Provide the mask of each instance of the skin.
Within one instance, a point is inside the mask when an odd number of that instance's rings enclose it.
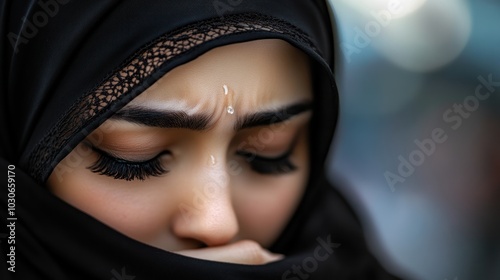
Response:
[[[263,264],[283,258],[266,250],[277,238],[293,214],[304,191],[309,172],[307,132],[311,111],[305,111],[281,123],[237,130],[233,129],[236,121],[244,115],[283,107],[295,103],[313,100],[309,64],[306,55],[282,40],[266,39],[218,47],[183,65],[176,67],[127,105],[125,109],[137,106],[158,111],[173,110],[185,111],[188,115],[201,114],[209,116],[208,128],[202,131],[182,128],[153,127],[113,118],[109,119],[93,132],[57,165],[47,182],[48,188],[58,197],[131,238],[159,248],[192,257],[217,261],[246,264]],[[127,181],[96,173],[88,169],[99,160],[99,154],[88,146],[93,146],[108,153],[130,161],[143,161],[152,158],[165,151],[171,152],[159,157],[161,164],[168,172],[159,176],[150,176],[142,180]],[[282,174],[258,174],[245,159],[235,152],[239,150],[256,151],[259,156],[274,157],[282,154],[291,148],[290,162],[297,168],[291,172]],[[227,113],[227,105],[234,108],[234,114]]]

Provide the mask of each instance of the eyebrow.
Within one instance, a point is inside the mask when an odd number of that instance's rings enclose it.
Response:
[[[200,131],[208,129],[211,118],[209,115],[200,114],[190,115],[182,111],[162,110],[156,110],[140,106],[129,106],[122,109],[113,115],[110,119],[117,120],[122,120],[142,125],[164,128],[182,128]],[[271,125],[277,123],[283,122],[301,113],[311,110],[312,108],[311,102],[301,102],[273,110],[253,113],[238,118],[234,126],[234,130],[239,130],[253,127]]]
[[[295,116],[312,109],[312,105],[311,102],[303,102],[290,105],[274,110],[259,112],[250,114],[237,119],[237,121],[234,127],[235,130],[239,130],[252,127],[272,125],[273,124],[283,122]]]
[[[210,121],[210,117],[206,115],[189,115],[182,111],[172,111],[168,110],[164,111],[156,110],[138,106],[130,106],[132,107],[123,108],[112,116],[111,119],[118,120],[122,120],[142,125],[154,127],[167,128],[182,128],[194,130],[204,130],[207,128]]]

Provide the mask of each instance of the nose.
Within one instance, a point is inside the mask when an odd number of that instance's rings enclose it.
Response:
[[[179,238],[194,240],[202,243],[207,246],[217,246],[227,244],[235,237],[239,230],[237,217],[232,204],[229,177],[227,172],[222,164],[214,165],[201,171],[202,176],[193,176],[187,180],[186,184],[190,184],[181,203],[180,203],[172,224],[172,232]]]

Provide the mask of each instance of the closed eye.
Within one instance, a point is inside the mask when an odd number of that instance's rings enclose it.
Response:
[[[237,151],[236,154],[243,157],[249,164],[252,170],[260,174],[267,175],[285,174],[292,172],[298,168],[291,162],[290,158],[292,150],[292,148],[283,154],[276,157],[265,157],[257,155],[253,153],[242,151]]]
[[[116,157],[91,145],[92,150],[96,152],[99,156],[98,160],[92,165],[87,168],[91,171],[101,175],[105,175],[114,178],[129,181],[136,180],[144,180],[153,175],[153,177],[162,175],[168,172],[162,165],[161,161],[161,157],[171,152],[165,151],[148,160],[142,161],[131,161]]]

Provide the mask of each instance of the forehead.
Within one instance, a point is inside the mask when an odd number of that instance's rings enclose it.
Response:
[[[299,50],[283,40],[275,39],[266,39],[228,45],[216,48],[185,64],[177,67],[169,72],[144,92],[132,101],[129,105],[138,105],[171,109],[200,110],[208,111],[213,110],[219,105],[229,103],[240,111],[255,111],[255,108],[269,108],[278,107],[286,103],[312,99],[309,63],[307,56]]]

